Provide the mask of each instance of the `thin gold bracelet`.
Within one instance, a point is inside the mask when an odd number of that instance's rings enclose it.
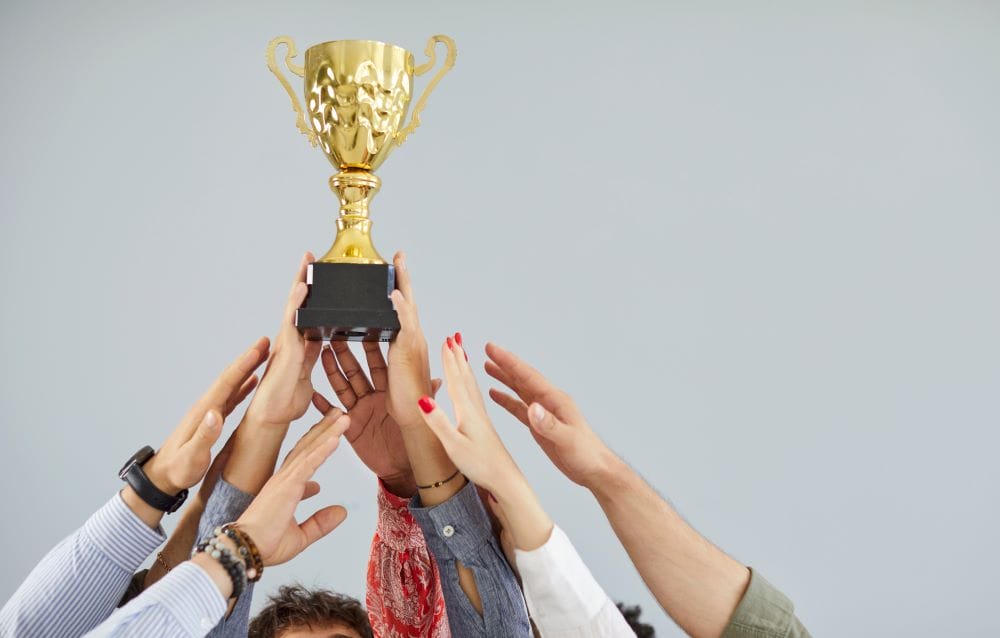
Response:
[[[434,483],[430,485],[417,485],[416,487],[419,489],[431,489],[436,488],[445,484],[449,482],[455,478],[460,475],[460,470],[456,470],[452,475],[445,479]]]
[[[156,558],[156,562],[163,567],[168,574],[171,570],[171,566],[163,559],[162,555],[162,551],[157,553]]]

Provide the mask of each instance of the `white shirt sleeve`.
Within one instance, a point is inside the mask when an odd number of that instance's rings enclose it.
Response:
[[[527,552],[515,549],[515,559],[522,581],[524,593],[530,615],[541,635],[546,638],[600,638],[635,637],[634,633],[614,603],[596,581],[563,531],[556,525],[549,540],[540,548]]]

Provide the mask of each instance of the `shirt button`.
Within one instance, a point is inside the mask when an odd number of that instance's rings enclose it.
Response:
[[[442,533],[445,538],[449,538],[453,536],[455,532],[454,526],[447,525],[442,529]]]

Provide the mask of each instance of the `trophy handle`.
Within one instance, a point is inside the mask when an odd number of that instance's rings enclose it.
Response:
[[[297,95],[288,80],[282,73],[275,58],[276,48],[281,44],[286,44],[285,64],[292,73],[304,78],[304,68],[292,61],[297,55],[296,45],[290,36],[280,36],[271,40],[267,46],[266,53],[266,60],[268,68],[277,78],[290,98],[294,110],[296,114],[296,126],[300,132],[307,136],[312,146],[316,146],[318,142],[318,136],[307,124],[303,110]]]
[[[443,42],[447,48],[447,55],[441,68],[425,88],[415,105],[409,123],[396,133],[396,145],[401,145],[420,123],[420,114],[424,107],[428,96],[444,75],[454,67],[457,51],[454,41],[450,37],[443,35],[434,35],[429,40],[425,49],[425,53],[428,57],[428,61],[414,69],[414,76],[420,76],[432,69],[436,61],[436,45]]]

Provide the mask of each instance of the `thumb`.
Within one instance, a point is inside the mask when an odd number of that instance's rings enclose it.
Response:
[[[212,446],[220,436],[222,429],[222,417],[218,410],[212,409],[207,411],[194,434],[187,444],[198,450],[210,450]]]
[[[528,410],[529,425],[534,432],[545,439],[558,442],[567,426],[554,417],[551,413],[546,410],[537,402],[531,404]]]
[[[299,526],[304,533],[307,547],[331,532],[343,522],[347,516],[347,511],[343,506],[336,505],[323,508],[316,512]]]

